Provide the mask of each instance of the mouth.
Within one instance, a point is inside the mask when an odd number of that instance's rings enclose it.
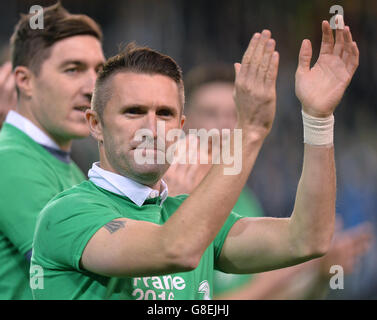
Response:
[[[152,152],[152,151],[156,152],[160,151],[158,152],[164,152],[164,151],[157,148],[153,148],[152,146],[152,148],[144,147],[138,147],[136,148],[135,148],[130,149],[134,151],[138,150],[137,151],[148,152]]]
[[[155,143],[147,144],[143,143],[133,144],[131,146],[131,150],[143,150],[143,152],[149,151],[147,152],[153,151],[158,152],[156,151],[165,152],[164,148],[158,145],[156,141]]]
[[[90,106],[76,106],[75,105],[74,110],[85,113],[86,110],[90,109]]]

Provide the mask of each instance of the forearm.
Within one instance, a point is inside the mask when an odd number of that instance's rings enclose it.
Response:
[[[242,165],[241,172],[237,175],[224,175],[224,169],[231,166],[223,164],[213,166],[207,175],[198,186],[182,204],[176,212],[163,226],[164,242],[167,248],[171,249],[171,254],[177,255],[187,262],[187,257],[192,257],[194,266],[199,261],[201,256],[209,245],[214,239],[226,220],[235,204],[244,185],[253,167],[258,154],[263,142],[263,139],[243,135],[242,144],[242,151],[234,156],[242,156]],[[233,143],[232,136],[229,142]]]
[[[290,221],[290,229],[292,246],[302,257],[323,255],[328,249],[330,245],[334,227],[335,217],[336,181],[334,154],[334,150],[333,146],[314,146],[305,144],[304,151],[304,160],[302,174],[298,186],[294,208]]]
[[[294,210],[291,217],[286,219],[278,218],[245,218],[240,220],[233,226],[223,247],[218,266],[223,272],[240,273],[255,273],[289,266],[300,263],[319,256],[325,253],[330,244],[334,226],[335,212],[335,171],[333,147],[318,147],[305,145],[304,160],[302,174],[299,182]]]
[[[295,206],[291,221],[291,228],[294,241],[293,247],[300,249],[305,254],[321,255],[326,252],[330,244],[334,226],[335,214],[336,180],[335,175],[334,152],[333,147],[324,147],[328,144],[332,145],[333,133],[333,114],[353,76],[359,62],[359,53],[348,26],[336,30],[334,42],[333,31],[327,21],[322,21],[322,40],[320,52],[317,62],[311,67],[312,49],[310,41],[306,39],[302,42],[296,74],[295,89],[296,95],[302,105],[304,125],[304,137],[309,145],[305,144],[304,166],[297,193]],[[342,20],[342,15],[337,17]]]

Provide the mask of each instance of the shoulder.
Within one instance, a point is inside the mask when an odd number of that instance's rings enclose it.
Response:
[[[32,161],[36,161],[39,159],[39,155],[32,147],[31,149],[29,145],[22,142],[20,143],[16,141],[12,143],[6,143],[3,141],[1,141],[0,146],[0,157],[2,161],[6,161],[13,162],[16,160],[27,161],[25,162],[27,163]]]
[[[78,208],[82,206],[87,206],[101,201],[101,193],[95,188],[91,182],[86,180],[77,185],[71,187],[59,193],[50,200],[45,207],[44,211],[56,210],[62,208]]]
[[[43,155],[42,148],[36,143],[28,138],[20,139],[16,136],[11,139],[9,137],[1,138],[0,141],[0,168],[3,170],[10,167],[14,167],[33,168],[33,171],[38,170],[45,162]],[[1,173],[7,172],[7,169]]]
[[[0,150],[4,149],[4,148],[12,150],[18,149],[21,147],[26,145],[35,144],[33,140],[20,130],[13,126],[7,123],[6,122],[0,132]]]
[[[52,190],[47,193],[49,199],[58,192],[56,177],[54,172],[43,158],[26,146],[20,145],[16,143],[14,146],[7,145],[5,146],[0,143],[0,186],[0,202],[5,201],[9,201],[8,197],[9,195],[16,196],[21,198],[23,193],[37,195],[38,202],[44,194],[46,194],[46,190]]]
[[[51,268],[72,268],[79,269],[79,263],[82,252],[89,240],[102,226],[110,221],[121,217],[112,205],[111,199],[107,199],[105,195],[89,181],[85,181],[80,184],[75,186],[60,193],[52,199],[49,202],[39,214],[34,235],[33,246],[33,258],[36,263]]]
[[[92,182],[86,180],[77,185],[67,189],[53,197],[46,205],[40,214],[39,219],[41,221],[53,221],[56,223],[87,213],[94,215],[96,212],[105,210],[111,208],[111,201],[109,201],[105,194],[100,191]]]

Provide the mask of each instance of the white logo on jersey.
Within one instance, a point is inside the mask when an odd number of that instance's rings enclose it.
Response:
[[[211,300],[210,295],[210,288],[209,284],[207,280],[203,280],[199,285],[198,293],[203,293],[204,295],[204,300]]]
[[[133,278],[133,283],[134,289],[131,295],[137,300],[174,300],[174,290],[178,290],[180,291],[185,289],[186,285],[185,281],[182,277],[178,276],[167,275],[160,277],[155,276],[153,277],[139,277]]]

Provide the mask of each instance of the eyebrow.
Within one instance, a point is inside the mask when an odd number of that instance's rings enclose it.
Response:
[[[60,67],[63,68],[69,65],[83,66],[87,66],[87,63],[84,62],[79,60],[66,60],[61,63]],[[104,62],[101,62],[96,65],[96,68],[102,67],[104,64]]]
[[[84,65],[86,64],[79,60],[67,60],[65,61],[62,63],[61,62],[61,67],[64,67],[71,64],[78,65]]]

